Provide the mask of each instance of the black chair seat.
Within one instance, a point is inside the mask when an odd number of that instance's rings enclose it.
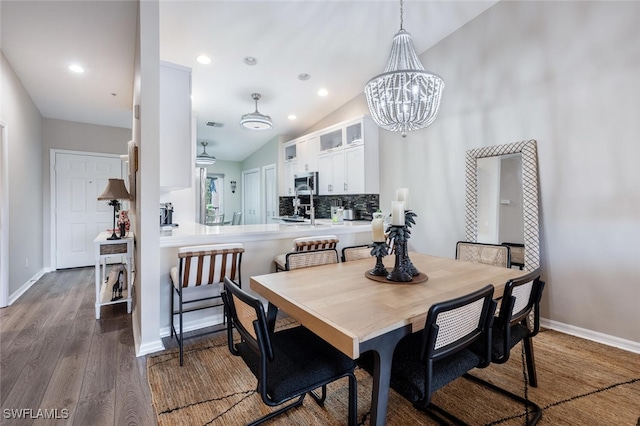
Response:
[[[340,378],[355,368],[355,361],[343,354],[325,341],[304,327],[299,326],[274,333],[271,337],[276,362],[272,362],[267,371],[267,391],[273,400],[283,402],[291,396],[313,389],[315,384],[329,377]],[[260,371],[260,355],[246,343],[238,343],[236,347],[245,362],[256,376],[259,377]]]
[[[420,348],[423,339],[421,331],[405,337],[398,343],[394,352],[390,386],[407,400],[413,403],[423,400],[427,397],[424,374],[425,363],[419,359],[420,352],[410,348]],[[433,362],[432,392],[436,391],[477,366],[482,362],[481,358],[471,350],[464,349],[449,356]],[[358,359],[358,364],[371,375],[373,371],[373,352],[366,352]]]

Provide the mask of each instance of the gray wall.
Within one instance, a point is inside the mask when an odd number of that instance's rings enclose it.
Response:
[[[380,130],[381,163],[390,165],[381,170],[381,207],[389,206],[397,188],[409,187],[413,206],[418,216],[410,244],[414,250],[453,258],[455,242],[464,238],[464,154],[468,149],[529,139],[538,140],[541,220],[541,259],[546,286],[541,314],[550,320],[640,343],[640,270],[637,263],[640,258],[640,174],[635,163],[640,157],[640,38],[637,31],[640,2],[518,2],[502,1],[420,56],[426,68],[442,76],[446,85],[438,118],[431,127],[402,136]],[[309,130],[314,130],[368,111],[363,94]]]
[[[640,2],[501,2],[421,56],[423,63],[444,78],[446,84],[440,117],[431,128],[412,134],[404,141],[398,136],[383,132],[381,158],[407,165],[399,174],[381,173],[383,193],[388,196],[394,188],[406,183],[414,193],[424,194],[418,200],[419,225],[413,240],[417,249],[451,257],[455,241],[464,237],[464,150],[480,146],[507,143],[532,138],[538,140],[541,204],[541,258],[546,287],[542,311],[544,317],[563,323],[640,342],[640,291],[639,248],[637,241],[640,237],[640,175],[635,162],[640,156],[640,101],[640,38],[637,31]],[[422,189],[410,171],[422,170]],[[608,315],[593,314],[605,308]]]
[[[127,155],[127,143],[132,137],[131,129],[105,126],[51,119],[43,119],[42,155],[43,161],[42,167],[43,209],[43,239],[44,261],[45,268],[51,266],[50,258],[51,222],[50,211],[51,207],[50,186],[50,150],[54,149]]]
[[[0,87],[0,119],[6,123],[8,131],[9,213],[9,297],[43,269],[43,253],[42,249],[43,191],[42,185],[43,163],[41,150],[42,130],[42,117],[27,92],[3,54],[0,53],[1,60]],[[29,259],[26,267],[25,259]]]

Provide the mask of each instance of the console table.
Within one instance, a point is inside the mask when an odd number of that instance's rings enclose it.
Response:
[[[111,240],[107,239],[113,234],[110,232],[102,232],[94,239],[95,255],[95,278],[96,300],[95,307],[96,315],[96,319],[100,319],[100,308],[103,306],[127,302],[127,312],[131,314],[132,300],[131,296],[132,292],[133,278],[132,268],[133,264],[134,236],[130,231],[127,237],[116,240]],[[108,257],[120,256],[124,261],[126,277],[126,287],[122,292],[122,297],[116,300],[112,300],[112,288],[113,283],[108,278],[106,270],[107,266],[106,262]]]

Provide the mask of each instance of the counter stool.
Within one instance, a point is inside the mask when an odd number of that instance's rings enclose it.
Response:
[[[293,246],[289,253],[323,249],[335,249],[337,244],[339,241],[336,235],[323,235],[319,236],[302,237],[293,240]],[[274,261],[276,269],[276,272],[286,270],[286,257],[288,253],[276,255]]]
[[[241,262],[244,249],[241,243],[182,247],[178,251],[178,266],[171,267],[170,274],[172,286],[170,308],[170,323],[171,337],[175,336],[179,346],[180,356],[180,365],[183,366],[183,314],[187,312],[223,306],[222,300],[212,302],[212,300],[221,299],[220,295],[223,285],[225,276],[241,285]],[[211,293],[203,294],[201,289],[200,296],[184,301],[183,295],[193,292],[198,293],[195,288],[202,288],[211,285]],[[179,333],[174,326],[174,315],[179,315]],[[174,307],[174,293],[178,294],[178,311]],[[194,304],[189,309],[184,309],[184,305]]]

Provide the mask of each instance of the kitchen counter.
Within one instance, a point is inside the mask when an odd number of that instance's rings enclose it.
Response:
[[[287,239],[291,240],[302,236],[332,234],[338,236],[347,234],[371,232],[371,221],[346,221],[342,224],[332,224],[330,219],[316,219],[316,225],[311,225],[308,220],[303,223],[298,222],[227,226],[211,226],[194,223],[181,224],[177,227],[161,231],[160,238],[160,248],[205,244],[228,243],[238,242],[242,243],[258,241]]]
[[[332,225],[330,219],[317,219],[314,226],[307,222],[301,223],[279,223],[226,226],[210,226],[194,223],[181,223],[179,227],[162,230],[160,234],[160,257],[159,262],[161,270],[159,287],[160,295],[160,323],[159,336],[169,336],[170,286],[169,272],[171,267],[177,265],[179,248],[187,246],[223,243],[242,243],[245,249],[242,259],[241,274],[241,286],[249,290],[249,280],[251,276],[267,274],[275,271],[273,259],[277,254],[289,252],[292,248],[292,242],[294,238],[317,235],[336,235],[339,240],[337,249],[340,255],[343,247],[371,243],[371,221],[346,221],[342,224]],[[221,323],[223,319],[221,310],[212,313],[208,310],[190,312],[184,316],[185,330],[193,330]],[[193,297],[202,296],[215,290],[205,288],[193,290]],[[371,260],[371,268],[375,263],[375,259]]]

